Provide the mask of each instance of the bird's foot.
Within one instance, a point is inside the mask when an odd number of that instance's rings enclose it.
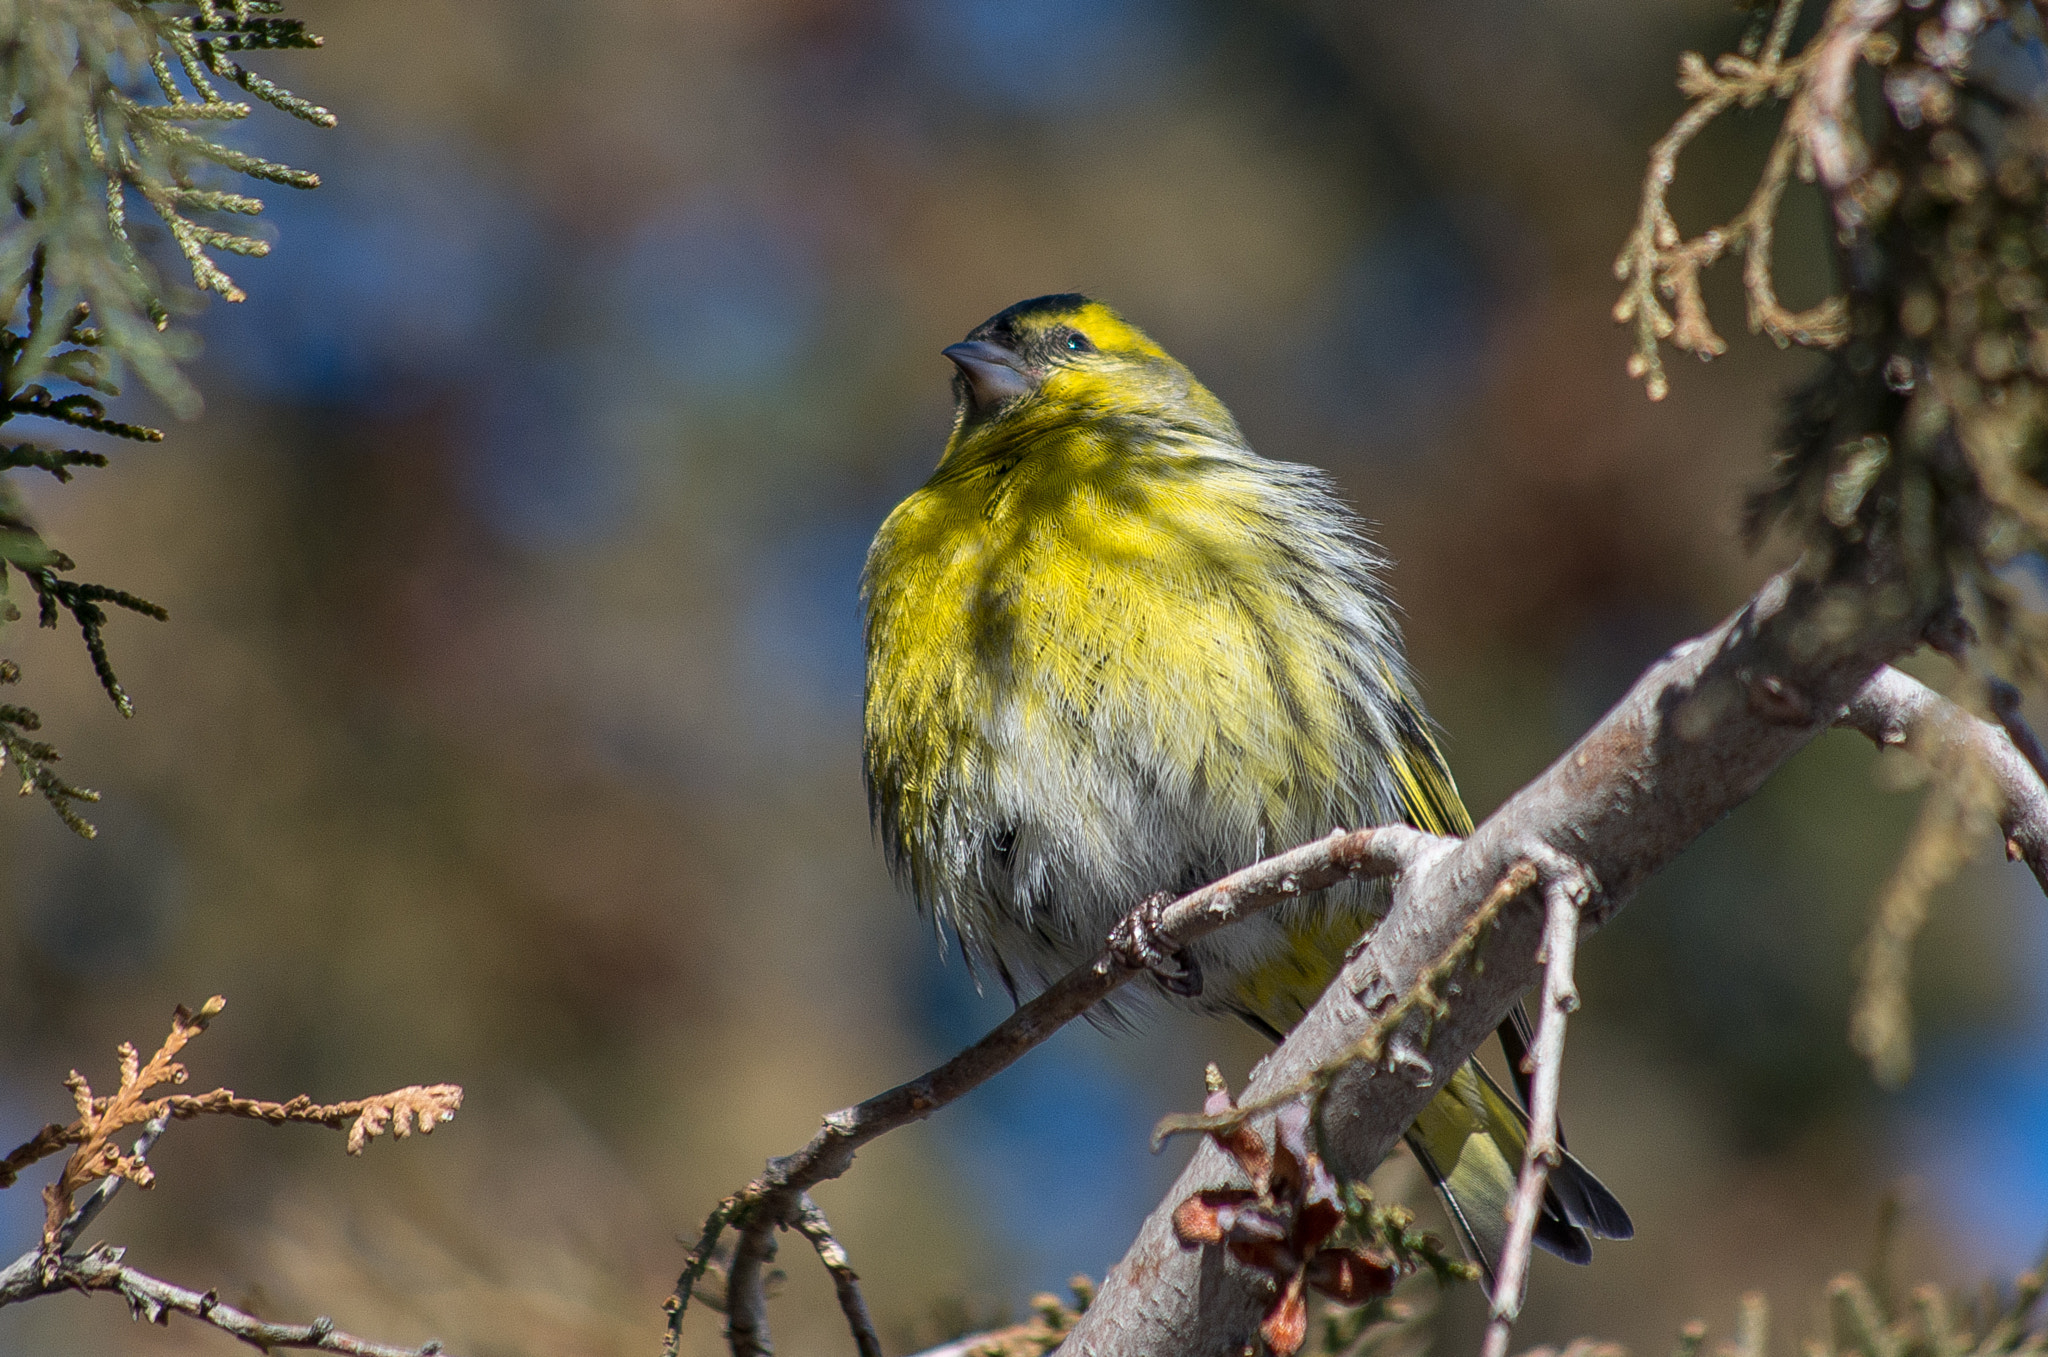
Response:
[[[1161,919],[1164,908],[1176,897],[1163,891],[1149,898],[1118,923],[1109,936],[1108,946],[1129,968],[1148,971],[1170,994],[1190,998],[1199,996],[1204,988],[1200,964],[1190,950],[1184,947],[1168,948],[1161,935]]]

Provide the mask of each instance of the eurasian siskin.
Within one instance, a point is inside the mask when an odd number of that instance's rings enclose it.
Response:
[[[1323,472],[1255,455],[1227,409],[1181,364],[1103,303],[1064,293],[1017,303],[944,352],[955,363],[956,422],[935,473],[883,523],[866,560],[865,764],[872,809],[893,870],[1016,995],[1097,954],[1119,919],[1149,896],[1180,893],[1337,827],[1406,821],[1436,833],[1466,833],[1471,826],[1416,694],[1382,578],[1385,562]],[[1220,931],[1193,946],[1185,979],[1154,984],[1206,1009],[1238,1015],[1277,1037],[1315,1000],[1382,901],[1376,886],[1355,882]],[[1473,1061],[1454,1074],[1407,1135],[1491,1284],[1527,1131],[1523,1109]],[[1538,1242],[1574,1262],[1590,1259],[1589,1236],[1628,1238],[1630,1218],[1602,1184],[1572,1158],[1553,1174]],[[1521,1042],[1511,1024],[1501,1034],[1517,1064]]]

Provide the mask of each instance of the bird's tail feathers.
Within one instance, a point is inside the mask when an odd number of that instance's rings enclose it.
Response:
[[[1508,1234],[1507,1216],[1515,1191],[1527,1140],[1528,1121],[1523,1109],[1475,1062],[1469,1062],[1452,1076],[1407,1133],[1407,1142],[1442,1197],[1465,1251],[1481,1267],[1489,1294],[1495,1288]],[[1536,1244],[1565,1260],[1581,1264],[1591,1262],[1591,1237],[1623,1239],[1633,1236],[1633,1224],[1615,1196],[1578,1160],[1565,1151],[1562,1163],[1551,1172],[1534,1235]]]

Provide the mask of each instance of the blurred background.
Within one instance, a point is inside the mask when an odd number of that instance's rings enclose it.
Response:
[[[317,193],[264,187],[277,253],[233,269],[252,299],[197,315],[206,416],[70,487],[27,482],[41,527],[85,575],[164,602],[170,624],[118,616],[111,645],[140,714],[124,723],[99,693],[75,634],[10,628],[5,642],[73,777],[106,792],[88,845],[32,800],[0,810],[0,1139],[70,1116],[66,1070],[112,1085],[116,1042],[155,1046],[173,1005],[224,992],[228,1012],[188,1053],[195,1087],[333,1100],[415,1082],[463,1083],[464,1112],[431,1139],[344,1160],[338,1135],[217,1122],[177,1126],[157,1150],[158,1187],[124,1194],[97,1228],[145,1268],[277,1315],[470,1354],[650,1354],[683,1250],[712,1204],[839,1107],[920,1071],[1004,1014],[886,880],[860,787],[858,569],[874,527],[933,466],[951,418],[944,345],[1017,298],[1075,288],[1112,300],[1217,389],[1264,454],[1330,467],[1388,547],[1416,661],[1467,798],[1482,815],[1559,753],[1668,645],[1715,622],[1784,557],[1739,544],[1739,504],[1763,469],[1778,397],[1810,360],[1744,337],[1733,276],[1714,295],[1733,353],[1678,370],[1660,407],[1625,377],[1610,263],[1633,219],[1647,146],[1678,112],[1677,53],[1731,47],[1743,21],[1723,0],[1481,0],[1454,6],[1204,0],[333,0],[304,12],[328,48],[253,63],[343,118],[323,134],[259,107],[244,144],[324,175]],[[2030,1262],[2048,1230],[2048,913],[2028,879],[1988,859],[1941,895],[1919,955],[1920,1075],[1901,1095],[1880,1095],[1844,1045],[1854,946],[1913,817],[1912,773],[1837,733],[1802,755],[1587,946],[1565,1095],[1573,1146],[1630,1204],[1640,1235],[1580,1270],[1540,1258],[1522,1345],[1591,1334],[1655,1353],[1695,1315],[1728,1333],[1742,1289],[1773,1296],[1784,1344],[1818,1317],[1818,1284],[1868,1255],[1880,1197],[1905,1192],[1907,1278],[1964,1282]],[[1261,1045],[1225,1024],[1167,1018],[1137,1037],[1072,1030],[934,1121],[888,1138],[821,1194],[896,1351],[1020,1314],[1029,1295],[1113,1263],[1186,1152],[1146,1153],[1153,1120],[1198,1105],[1206,1059],[1240,1081]],[[0,1314],[0,1354],[229,1352],[218,1333],[136,1326],[112,1300],[65,1296]],[[1773,127],[1762,113],[1717,129],[1685,160],[1673,204],[1694,231],[1740,206]],[[794,1240],[774,1321],[786,1352],[848,1349],[816,1261]],[[1781,231],[1781,291],[1805,305],[1829,285],[1815,202],[1794,195]],[[0,1254],[33,1242],[45,1173],[0,1196]],[[1470,1291],[1440,1309],[1440,1351],[1472,1342],[1482,1308]],[[688,1352],[722,1350],[708,1310],[687,1321]]]

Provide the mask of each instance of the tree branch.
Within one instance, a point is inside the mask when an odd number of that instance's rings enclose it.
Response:
[[[843,1247],[832,1234],[823,1213],[806,1193],[800,1196],[794,1227],[812,1243],[821,1261],[833,1278],[836,1295],[853,1337],[859,1357],[882,1357],[882,1347],[864,1298],[858,1286],[858,1278]]]
[[[2048,789],[2005,734],[1881,663],[1874,652],[1901,653],[1918,640],[1904,622],[1844,653],[1817,654],[1812,616],[1841,610],[1847,592],[1785,575],[1713,633],[1673,650],[1582,742],[1461,845],[1400,826],[1340,833],[1253,866],[1176,901],[1157,914],[1156,939],[1169,951],[1279,902],[1350,877],[1395,876],[1395,905],[1372,939],[1290,1040],[1258,1067],[1240,1105],[1270,1110],[1312,1088],[1332,1090],[1328,1115],[1344,1176],[1364,1178],[1435,1090],[1434,1071],[1461,1063],[1539,973],[1533,912],[1510,902],[1540,876],[1548,904],[1565,898],[1586,925],[1602,926],[1638,883],[1756,789],[1774,768],[1828,726],[1827,713],[1882,742],[1961,741],[1987,758],[2009,808],[2003,824],[2032,861],[2048,861]],[[967,1050],[925,1075],[831,1116],[806,1148],[779,1160],[713,1211],[669,1302],[668,1352],[678,1350],[681,1318],[726,1229],[740,1233],[726,1277],[727,1336],[735,1354],[772,1353],[762,1281],[778,1228],[805,1232],[832,1270],[857,1345],[864,1354],[873,1331],[847,1262],[807,1197],[809,1188],[843,1173],[867,1141],[924,1117],[976,1087],[1140,972],[1131,956],[1112,949],[1060,980]],[[1170,1206],[1229,1177],[1205,1145],[1075,1332],[1071,1352],[1238,1352],[1216,1336],[1254,1332],[1263,1305],[1256,1282],[1182,1248],[1171,1232]],[[1567,959],[1550,988],[1538,1037],[1538,1109],[1519,1195],[1541,1191],[1542,1152],[1552,1144],[1571,950],[1551,945],[1547,955]],[[1455,1004],[1417,1002],[1446,956],[1463,957],[1476,923],[1499,915],[1483,971],[1466,975]],[[1128,1278],[1150,1271],[1148,1286],[1135,1289]]]
[[[1870,578],[1817,582],[1785,574],[1710,634],[1676,649],[1650,669],[1606,717],[1545,773],[1507,802],[1464,843],[1399,875],[1388,916],[1292,1035],[1256,1069],[1243,1099],[1250,1103],[1293,1083],[1353,1046],[1443,952],[1494,885],[1518,861],[1566,864],[1590,887],[1585,923],[1602,927],[1640,884],[1756,790],[1781,764],[1854,704],[1875,676],[1886,678],[1880,693],[1903,695],[1882,666],[1916,644],[1928,616],[1887,617],[1867,605]],[[1063,1349],[1076,1357],[1165,1352],[1201,1357],[1236,1355],[1254,1336],[1267,1299],[1256,1276],[1219,1250],[1184,1248],[1172,1230],[1173,1205],[1234,1180],[1222,1151],[1204,1144],[1148,1221]],[[1433,1074],[1462,1064],[1538,976],[1536,910],[1511,904],[1497,919],[1481,972],[1465,974],[1459,993],[1413,1044]],[[1331,1087],[1324,1115],[1333,1167],[1342,1178],[1363,1179],[1390,1150],[1441,1082],[1377,1062],[1353,1064]],[[2021,759],[2014,762],[2033,783],[2018,800],[2030,805],[2048,794]],[[2039,818],[2029,812],[2021,828],[2030,834]]]
[[[2040,746],[2019,716],[2016,700],[1999,695],[2006,685],[1994,684],[1993,702],[2006,729],[1988,724],[1905,674],[1887,667],[1874,676],[1845,708],[1837,724],[1860,732],[1882,747],[1903,747],[1937,768],[1972,762],[1989,777],[2003,803],[1999,818],[2010,860],[2024,861],[2044,891],[2048,893],[2048,794],[2039,765],[2023,750]]]
[[[1535,1230],[1551,1170],[1562,1162],[1558,1133],[1558,1107],[1568,1014],[1580,1005],[1574,981],[1574,959],[1582,907],[1591,895],[1587,883],[1566,872],[1545,883],[1546,919],[1543,955],[1538,958],[1545,966],[1544,994],[1529,1071],[1534,1079],[1524,1158],[1510,1215],[1510,1232],[1500,1267],[1481,1357],[1506,1357],[1513,1321],[1518,1316],[1525,1290]]]
[[[682,1319],[727,1227],[740,1231],[726,1289],[728,1336],[735,1354],[769,1353],[760,1266],[771,1255],[774,1231],[796,1225],[802,1196],[812,1187],[846,1172],[858,1148],[890,1130],[922,1119],[991,1078],[1140,972],[1131,955],[1110,947],[1092,962],[1074,969],[965,1051],[924,1075],[828,1117],[814,1139],[796,1154],[769,1161],[763,1174],[714,1208],[665,1308],[670,1316],[664,1351],[672,1356],[680,1347]],[[1403,825],[1341,832],[1262,861],[1174,901],[1147,921],[1159,944],[1171,952],[1251,914],[1347,879],[1392,876],[1449,853],[1452,843]]]
[[[126,1299],[137,1319],[166,1325],[172,1313],[188,1315],[263,1351],[278,1348],[307,1349],[347,1354],[353,1357],[432,1357],[443,1350],[436,1340],[417,1348],[400,1348],[371,1342],[337,1330],[332,1320],[321,1316],[305,1326],[270,1323],[221,1302],[214,1291],[198,1293],[140,1272],[124,1263],[124,1250],[103,1244],[78,1257],[34,1253],[28,1256],[41,1264],[24,1269],[19,1262],[0,1274],[0,1306],[66,1290],[115,1292]]]
[[[147,1189],[155,1179],[146,1157],[172,1120],[215,1114],[349,1128],[349,1153],[359,1154],[368,1140],[387,1131],[404,1139],[415,1125],[425,1135],[459,1108],[463,1091],[456,1085],[415,1086],[342,1104],[318,1105],[304,1094],[282,1103],[242,1098],[223,1088],[204,1095],[148,1096],[158,1086],[185,1082],[188,1071],[175,1057],[223,1011],[226,1000],[216,995],[194,1012],[178,1005],[168,1037],[146,1062],[131,1043],[120,1045],[120,1081],[115,1094],[95,1097],[89,1082],[75,1070],[65,1079],[80,1115],[74,1124],[50,1124],[0,1162],[0,1188],[12,1183],[21,1169],[68,1146],[76,1146],[55,1183],[45,1188],[46,1218],[42,1240],[0,1271],[0,1307],[66,1291],[115,1291],[126,1298],[136,1318],[167,1325],[171,1313],[185,1313],[261,1349],[306,1348],[374,1357],[428,1357],[442,1351],[438,1340],[414,1350],[376,1344],[336,1331],[330,1318],[302,1326],[272,1324],[219,1302],[216,1292],[194,1293],[126,1266],[123,1249],[100,1243],[80,1257],[71,1252],[76,1241],[126,1182]],[[125,1156],[113,1139],[123,1128],[139,1124],[143,1129]]]

